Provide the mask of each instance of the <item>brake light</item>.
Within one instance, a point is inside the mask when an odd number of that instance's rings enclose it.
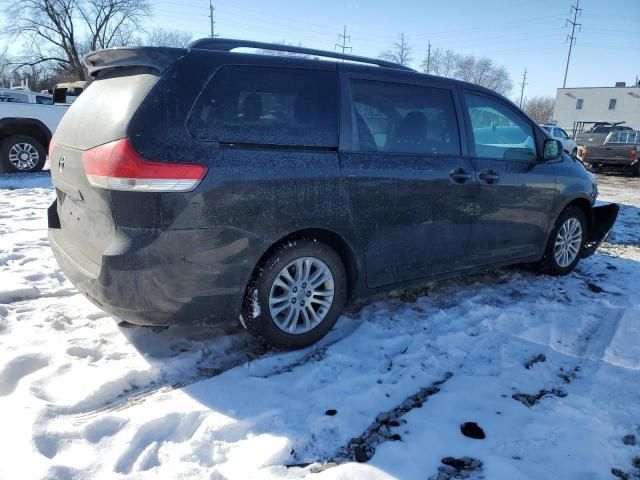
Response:
[[[207,167],[200,164],[168,163],[147,161],[138,154],[129,140],[125,138],[99,146],[84,152],[82,158],[85,173],[90,184],[95,187],[106,189],[129,191],[151,191],[155,192],[176,191],[189,191],[194,189],[206,175]]]
[[[631,160],[637,160],[638,156],[637,149],[633,148],[632,150],[631,148],[630,156]]]
[[[48,156],[50,159],[55,148],[55,141],[53,138],[50,140],[48,152]]]
[[[579,149],[579,154],[580,158],[584,158],[588,156],[587,155],[588,152],[586,148],[583,147]]]

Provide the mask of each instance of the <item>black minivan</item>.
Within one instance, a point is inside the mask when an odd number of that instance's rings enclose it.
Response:
[[[143,325],[202,324],[236,320],[274,348],[300,348],[316,342],[331,329],[346,304],[373,294],[437,278],[516,263],[535,263],[543,273],[568,274],[581,258],[594,252],[615,222],[618,205],[594,206],[598,190],[593,175],[508,100],[485,88],[445,78],[426,75],[386,61],[280,45],[225,39],[202,39],[185,48],[120,48],[92,52],[84,59],[94,81],[69,109],[55,134],[49,156],[56,198],[49,210],[49,238],[54,254],[68,278],[96,305],[131,323]],[[232,51],[241,48],[291,51],[299,56],[279,56]]]

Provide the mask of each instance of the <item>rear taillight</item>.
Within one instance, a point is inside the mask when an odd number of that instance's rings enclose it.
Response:
[[[99,146],[84,152],[82,158],[85,173],[90,184],[98,188],[128,191],[164,192],[169,191],[191,191],[197,186],[207,173],[207,167],[200,164],[168,163],[147,161],[136,152],[129,139],[125,138]]]
[[[53,138],[50,140],[48,152],[48,156],[50,159],[55,148],[55,142]]]
[[[581,158],[583,158],[587,157],[587,153],[588,153],[586,148],[582,147],[581,147],[578,152],[578,156]]]
[[[638,159],[638,155],[637,148],[636,150],[635,148],[631,150],[630,155],[631,160],[635,160],[634,161]]]

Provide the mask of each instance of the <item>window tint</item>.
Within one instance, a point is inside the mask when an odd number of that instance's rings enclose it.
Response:
[[[610,110],[614,110],[616,107],[617,100],[614,98],[609,100],[609,105],[608,109]]]
[[[576,109],[582,109],[583,107],[584,100],[580,98],[576,100]]]
[[[559,134],[560,138],[566,139],[570,138],[568,134],[562,129],[557,129],[558,132],[559,130],[560,136]]]
[[[471,94],[465,94],[465,98],[471,122],[477,157],[530,161],[537,158],[533,130],[530,124],[514,111],[498,102],[487,97]]]
[[[460,150],[458,129],[452,97],[449,90],[411,85],[361,80],[353,80],[351,84],[353,99],[355,128],[358,135],[360,151],[408,153],[431,155],[460,155]]]
[[[338,101],[337,73],[331,72],[269,67],[239,66],[224,66],[218,70],[197,101],[190,120],[190,130],[200,140],[253,144],[337,147]]]

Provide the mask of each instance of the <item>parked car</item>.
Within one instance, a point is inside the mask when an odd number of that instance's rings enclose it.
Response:
[[[577,144],[563,129],[555,125],[549,124],[542,124],[541,127],[546,131],[553,137],[557,139],[562,143],[564,151],[575,157],[578,151]]]
[[[618,130],[609,133],[603,145],[594,145],[587,147],[580,147],[578,155],[581,160],[593,171],[597,171],[602,168],[613,168],[631,171],[636,176],[640,176],[640,159],[638,153],[640,146],[640,131],[624,130]]]
[[[31,172],[40,172],[46,163],[47,151],[52,135],[66,110],[68,106],[13,102],[0,102],[0,173]]]
[[[76,81],[74,82],[66,82],[55,85],[53,92],[53,98],[55,103],[66,104],[72,104],[89,85],[91,83],[87,81]]]
[[[143,325],[206,324],[237,319],[257,337],[278,348],[300,348],[316,342],[331,329],[347,302],[358,302],[374,294],[439,278],[517,263],[534,262],[543,273],[565,275],[598,247],[615,221],[618,205],[595,206],[597,191],[594,176],[509,100],[481,86],[423,74],[390,62],[304,48],[227,39],[201,39],[184,48],[123,48],[92,52],[84,59],[94,82],[71,106],[55,134],[51,167],[56,199],[49,209],[49,240],[54,253],[66,276],[96,305],[131,323]],[[295,52],[332,61],[233,52],[240,47]]]
[[[53,104],[53,97],[47,94],[34,92],[26,89],[10,88],[0,88],[0,102],[6,102],[27,103],[49,105]]]
[[[595,145],[603,145],[607,137],[611,132],[618,131],[632,131],[631,127],[623,125],[619,123],[597,122],[593,122],[593,126],[585,132],[580,132],[575,135],[575,140],[579,148],[580,146],[588,147]],[[582,127],[585,122],[581,122]]]

